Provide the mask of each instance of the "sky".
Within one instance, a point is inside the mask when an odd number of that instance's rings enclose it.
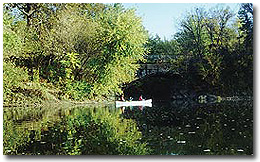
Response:
[[[178,31],[178,22],[185,13],[189,11],[195,7],[203,7],[207,10],[214,6],[219,5],[229,6],[231,10],[237,13],[239,9],[239,4],[237,3],[227,3],[223,4],[209,3],[123,3],[124,7],[127,8],[133,8],[133,7],[137,9],[137,15],[141,17],[142,17],[144,27],[148,30],[150,34],[155,36],[156,34],[160,36],[161,39],[166,39],[170,40],[174,34]]]

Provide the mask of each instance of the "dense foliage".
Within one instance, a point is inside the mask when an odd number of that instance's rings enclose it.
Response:
[[[4,4],[4,45],[4,102],[11,100],[15,102],[12,96],[17,87],[23,87],[19,89],[32,89],[33,88],[23,86],[29,83],[32,85],[37,84],[48,92],[51,91],[49,87],[53,85],[56,87],[54,98],[80,100],[104,97],[110,97],[117,93],[121,93],[120,85],[133,80],[138,66],[135,62],[142,60],[145,53],[144,43],[147,41],[147,33],[142,25],[141,18],[137,17],[134,9],[124,9],[121,4],[38,4],[25,3],[27,4]],[[24,71],[17,76],[17,83],[9,84],[5,80],[12,80],[14,72],[18,73],[20,69]],[[24,91],[20,90],[21,96],[25,95]],[[47,99],[43,95],[41,99]],[[9,66],[13,66],[12,70]],[[47,94],[53,95],[51,92]]]
[[[185,15],[180,21],[179,31],[174,36],[172,40],[161,40],[157,37],[151,37],[147,45],[151,52],[149,53],[152,55],[156,54],[161,55],[171,55],[176,56],[170,62],[173,70],[179,72],[192,83],[203,81],[210,85],[213,92],[222,95],[235,95],[243,92],[247,95],[252,95],[253,87],[253,8],[252,4],[241,4],[241,7],[236,17],[228,7],[221,6],[217,6],[209,10],[202,8],[196,8]]]

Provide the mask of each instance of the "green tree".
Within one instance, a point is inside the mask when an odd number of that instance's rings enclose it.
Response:
[[[14,3],[10,4],[5,4],[5,7],[9,9],[13,14],[16,14],[16,17],[20,17],[21,19],[15,21],[21,21],[21,23],[25,23],[23,26],[19,26],[19,28],[22,28],[23,32],[20,33],[23,38],[23,46],[22,50],[23,56],[19,55],[21,56],[15,60],[18,62],[22,61],[20,60],[22,59],[24,63],[23,66],[27,66],[31,81],[33,80],[34,76],[34,71],[36,71],[36,75],[39,75],[39,67],[41,63],[39,58],[43,53],[42,46],[42,42],[40,41],[41,33],[43,33],[46,27],[46,26],[42,27],[45,22],[48,13],[47,11],[51,9],[48,9],[48,4],[28,3]]]
[[[185,66],[186,71],[187,77],[193,80],[198,80],[198,75],[200,79],[207,81],[211,85],[216,86],[220,86],[221,84],[220,78],[222,70],[223,56],[228,55],[234,45],[236,37],[235,30],[229,24],[230,21],[234,14],[230,12],[229,8],[225,8],[221,6],[213,7],[209,12],[202,8],[197,8],[191,12],[189,12],[185,18],[180,22],[181,27],[180,31],[175,35],[175,39],[179,45],[181,52],[185,58],[179,60],[187,63],[181,64],[180,65]]]
[[[205,9],[201,8],[196,8],[187,14],[187,16],[180,22],[181,30],[181,31],[177,33],[175,37],[182,47],[182,53],[189,54],[189,53],[197,57],[202,58],[203,58],[203,54],[205,53],[205,28],[204,30],[206,13]]]
[[[229,86],[235,86],[236,91],[239,93],[243,92],[243,94],[250,95],[254,94],[253,93],[253,5],[251,4],[241,4],[240,11],[239,9],[238,16],[238,21],[237,25],[238,31],[236,50],[234,50],[231,56],[227,58],[226,57],[225,66],[226,67],[223,79],[224,81],[225,79],[225,83],[229,83]]]
[[[87,67],[91,72],[87,79],[93,78],[94,79],[89,81],[94,84],[93,95],[103,95],[111,93],[120,92],[119,86],[123,83],[129,82],[134,79],[135,73],[138,67],[135,63],[139,60],[143,60],[143,56],[146,54],[144,46],[148,37],[147,33],[142,25],[141,18],[136,16],[134,9],[125,9],[119,4],[107,6],[109,8],[95,17],[95,21],[99,24],[99,28],[97,30],[97,38],[100,45],[101,52],[97,54],[89,59]]]
[[[244,48],[249,52],[253,53],[253,4],[251,3],[245,3],[241,4],[241,7],[238,13],[238,17],[240,21],[241,24],[240,29],[242,33],[241,36],[244,40],[242,40],[244,45]]]

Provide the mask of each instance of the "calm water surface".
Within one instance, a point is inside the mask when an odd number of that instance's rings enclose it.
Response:
[[[67,106],[25,107],[20,107],[4,108],[4,154],[11,155],[25,154],[42,155],[57,154],[55,155],[106,154],[137,155],[141,154],[170,155],[249,155],[253,154],[253,101],[226,102],[207,104],[189,103],[180,101],[176,102],[165,102],[159,101],[153,103],[153,107],[128,107],[116,108],[115,105],[107,105]]]

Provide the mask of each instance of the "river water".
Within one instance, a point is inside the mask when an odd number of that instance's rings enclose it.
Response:
[[[193,103],[181,101],[154,101],[152,107],[126,107],[116,108],[115,104],[103,105],[83,105],[79,106],[67,105],[57,105],[53,104],[42,107],[18,107],[4,108],[4,120],[3,135],[4,154],[9,155],[82,155],[90,154],[95,155],[99,154],[114,155],[147,155],[162,155],[253,155],[253,101],[246,101],[228,101],[216,103]]]

